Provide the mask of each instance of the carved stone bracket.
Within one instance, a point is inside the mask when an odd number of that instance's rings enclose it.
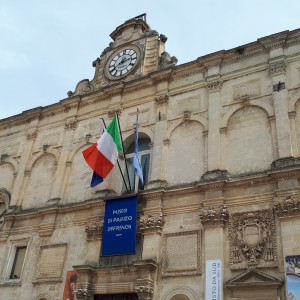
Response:
[[[283,74],[285,74],[286,70],[286,63],[283,59],[282,61],[274,62],[269,64],[269,73],[272,75],[270,76],[275,76]]]
[[[230,216],[229,223],[230,258],[230,269],[245,269],[252,266],[259,268],[264,267],[273,267],[277,266],[276,242],[274,216],[272,210],[261,210],[263,211],[239,213]]]
[[[217,226],[219,225],[224,226],[228,220],[229,214],[225,204],[218,208],[209,207],[208,209],[204,209],[200,210],[199,217],[200,215],[200,219],[204,227],[207,226]]]
[[[160,95],[155,97],[155,101],[157,105],[159,105],[168,104],[169,100],[169,94],[163,94],[165,95]]]
[[[145,233],[154,232],[161,232],[164,224],[164,220],[163,220],[162,216],[156,217],[149,215],[147,216],[145,216],[140,219],[140,228],[141,232]]]
[[[207,88],[209,93],[216,92],[220,91],[222,87],[223,83],[224,82],[220,79],[215,81],[209,82],[208,81],[206,86]]]
[[[280,217],[282,217],[299,216],[300,214],[300,199],[299,194],[293,194],[295,195],[291,195],[287,196],[284,200],[282,200],[279,198],[275,199],[274,208],[275,213]]]
[[[149,285],[145,285],[137,286],[135,289],[139,300],[150,300],[152,299],[153,291],[153,285],[151,284],[147,284]]]
[[[250,99],[249,95],[245,94],[245,95],[240,96],[241,104],[242,106],[246,106],[249,105],[250,101]]]
[[[103,223],[99,222],[90,222],[86,224],[85,231],[87,234],[87,241],[91,241],[98,240],[102,238],[103,227]]]

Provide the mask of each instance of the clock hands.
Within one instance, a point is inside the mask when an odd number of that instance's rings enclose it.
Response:
[[[119,63],[114,65],[116,66],[115,67],[119,66],[119,65],[124,63],[125,62],[131,58],[129,57],[123,57]]]

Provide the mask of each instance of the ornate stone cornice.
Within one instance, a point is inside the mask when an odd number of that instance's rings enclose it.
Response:
[[[286,197],[282,199],[282,197],[276,197],[274,203],[274,210],[277,215],[281,218],[295,216],[300,216],[300,200],[299,193],[294,193],[296,194],[286,196]]]
[[[209,226],[220,226],[218,225],[224,226],[228,220],[229,216],[228,209],[227,211],[226,205],[223,204],[222,206],[218,208],[210,207],[207,209],[201,209],[199,214],[200,218],[201,221],[204,227]]]
[[[140,229],[142,233],[156,233],[156,232],[160,233],[162,230],[164,223],[162,216],[156,217],[149,215],[148,216],[144,216],[140,218]]]
[[[86,224],[85,231],[87,234],[87,241],[89,241],[100,240],[102,237],[103,227],[103,223],[98,221],[94,222],[90,222]]]

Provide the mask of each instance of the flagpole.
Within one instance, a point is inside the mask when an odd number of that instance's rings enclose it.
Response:
[[[118,114],[119,113],[116,113],[119,129],[122,145],[123,150],[123,154],[125,162],[126,171],[128,179],[130,191],[132,191],[131,186],[129,174],[128,169],[126,156],[124,150],[124,146],[122,134],[121,130],[120,125]]]
[[[129,191],[125,180],[124,175],[122,171],[118,160],[117,161],[118,167],[124,183],[126,190]],[[106,124],[103,118],[99,118],[102,120],[105,130],[107,128],[106,125]],[[122,143],[122,148],[123,146],[123,141]],[[121,131],[120,134],[121,136]],[[120,129],[119,130],[120,132]]]

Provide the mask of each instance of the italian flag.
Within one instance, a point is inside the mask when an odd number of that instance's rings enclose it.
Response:
[[[98,175],[103,178],[107,177],[107,176],[113,168],[118,158],[118,153],[122,151],[122,146],[120,134],[118,127],[117,117],[116,116],[109,125],[98,141],[98,142],[94,144],[82,152],[85,159],[87,163],[94,171]]]

